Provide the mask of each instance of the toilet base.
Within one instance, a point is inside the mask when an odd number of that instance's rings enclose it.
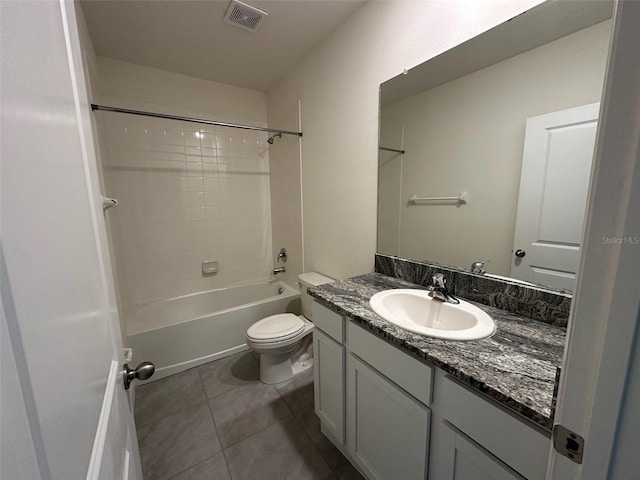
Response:
[[[265,354],[260,354],[260,380],[266,384],[274,384],[284,382],[301,373],[313,367],[313,358],[309,357],[305,359],[301,357],[299,360],[292,362],[290,354],[279,355]]]
[[[280,354],[276,355],[270,354],[260,354],[260,380],[266,384],[274,384],[286,381],[299,374],[312,368],[313,364],[313,348],[311,342],[312,338],[309,334],[293,353]]]

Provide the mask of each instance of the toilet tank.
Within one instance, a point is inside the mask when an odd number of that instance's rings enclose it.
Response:
[[[318,286],[324,284],[333,282],[335,280],[315,272],[307,272],[301,274],[298,276],[300,287],[302,306],[302,313],[307,319],[312,320],[312,315],[311,308],[313,299],[307,292],[307,288]]]

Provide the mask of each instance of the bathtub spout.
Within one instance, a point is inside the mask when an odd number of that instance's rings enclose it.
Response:
[[[286,272],[285,267],[277,267],[273,269],[273,274],[276,275],[276,274]]]

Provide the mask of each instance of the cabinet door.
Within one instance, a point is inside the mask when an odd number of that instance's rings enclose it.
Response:
[[[345,412],[345,347],[334,340],[317,328],[313,332],[314,374],[314,400],[315,412],[323,423],[324,428],[328,430],[339,443],[344,444],[345,440],[344,424]]]
[[[448,480],[526,480],[524,478],[481,446],[459,431],[448,426],[443,431],[442,441],[446,444],[445,455],[447,457],[445,469],[446,473],[442,478]]]
[[[370,367],[354,355],[349,355],[347,369],[348,409],[347,443],[350,454],[369,479],[390,480],[422,480],[426,479],[430,410]]]

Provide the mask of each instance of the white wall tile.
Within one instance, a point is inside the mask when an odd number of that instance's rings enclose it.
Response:
[[[114,251],[117,258],[119,288],[128,290],[120,297],[133,304],[268,278],[271,265],[271,239],[268,156],[258,157],[258,146],[266,140],[266,134],[230,129],[200,131],[186,128],[175,122],[163,122],[156,119],[136,119],[132,122],[122,114],[115,120],[102,114],[98,121],[105,122],[110,156],[105,163],[105,194],[117,196],[122,206],[111,217]],[[219,260],[220,272],[213,276],[202,276],[200,263],[205,260]]]

